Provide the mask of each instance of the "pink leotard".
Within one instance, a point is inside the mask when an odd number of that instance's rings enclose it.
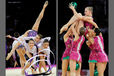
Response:
[[[83,42],[84,44],[85,38],[84,36],[80,36],[78,40],[74,41],[72,45],[72,49],[70,54],[70,58],[71,60],[75,60],[81,62],[82,62],[82,58],[80,52]]]
[[[94,44],[90,45],[90,47],[89,47],[91,50],[90,57],[89,55],[89,60],[96,60],[98,62],[108,62],[108,58],[104,50],[104,46],[103,37],[101,36],[98,36],[94,37]]]
[[[73,37],[69,37],[67,41],[65,43],[66,48],[63,54],[62,59],[65,57],[70,56],[70,53],[72,46]]]

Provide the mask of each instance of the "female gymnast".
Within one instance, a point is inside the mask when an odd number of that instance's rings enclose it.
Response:
[[[80,76],[81,66],[82,59],[81,56],[80,52],[83,42],[84,44],[85,39],[84,35],[85,31],[85,28],[83,27],[81,27],[79,31],[81,32],[79,33],[77,33],[74,26],[75,26],[76,23],[75,23],[71,26],[73,34],[75,37],[72,44],[72,49],[70,55],[70,76]],[[79,69],[77,71],[76,68],[76,63],[80,64],[79,65]]]
[[[8,53],[8,56],[6,57],[6,60],[9,60],[10,57],[12,56],[13,53],[13,56],[16,56],[14,54],[16,49],[16,52],[17,52],[20,58],[20,64],[21,64],[22,70],[24,68],[24,63],[26,62],[26,59],[25,59],[24,54],[25,54],[25,49],[24,46],[21,43],[19,43],[17,39],[20,39],[20,38],[25,37],[27,36],[28,31],[27,32],[25,32],[25,34],[22,35],[23,35],[17,38],[14,37],[11,37],[10,35],[6,36],[10,38],[13,38],[14,39],[14,42],[13,41],[12,50],[10,51],[10,53]],[[14,58],[15,58],[15,57]]]
[[[51,51],[49,47],[49,41],[51,40],[45,39],[43,42],[42,46],[39,48],[39,54],[42,54],[47,56],[47,61],[48,59],[47,64],[48,62],[50,68],[51,64],[49,60],[50,60],[50,51]],[[39,72],[42,73],[41,68],[43,67],[46,73],[47,70],[45,61],[41,61],[39,63]],[[40,60],[44,59],[45,60],[45,56],[40,56]],[[50,72],[51,72],[51,71],[50,70]]]
[[[92,14],[92,7],[86,7],[85,10],[85,16],[82,16],[81,13],[77,13],[77,12],[72,4],[70,4],[69,7],[73,12],[74,14],[70,20],[69,19],[68,23],[63,26],[60,31],[60,35],[63,31],[66,31],[70,25],[74,23],[74,22],[78,20],[81,20],[88,23],[84,23],[87,24],[84,26],[89,26],[90,27],[95,26],[95,28],[98,28],[98,25],[94,22],[92,16],[91,18]],[[92,25],[91,26],[91,24],[92,24]]]
[[[64,36],[64,41],[66,48],[63,54],[62,59],[62,76],[66,76],[66,71],[67,73],[67,74],[67,76],[69,76],[69,70],[68,73],[67,70],[68,70],[69,60],[70,53],[72,45],[73,39],[73,34],[71,28],[69,28],[69,29],[65,35]]]
[[[24,45],[26,52],[27,56],[30,58],[38,54],[38,49],[36,45],[35,47],[35,41],[32,39],[30,39],[27,44],[26,42],[22,43],[20,40],[20,43],[24,44]],[[23,73],[24,71],[24,70],[30,66],[30,64],[34,61],[36,60],[34,60],[32,61],[31,62],[31,63],[30,62],[25,68],[24,66]],[[32,68],[31,67],[32,73],[34,73],[34,69]],[[34,67],[34,66],[33,65],[33,67]]]
[[[86,29],[88,28],[92,29],[93,27],[94,26],[96,28],[98,28],[97,24],[92,22],[91,24],[91,21],[93,21],[92,15],[93,11],[93,7],[86,7],[84,12],[85,16],[84,16],[77,14],[77,13],[74,8],[73,6],[69,7],[71,8],[74,13],[75,13],[77,18],[80,20],[84,21],[84,27],[85,25]],[[85,35],[86,35],[88,31],[87,29]],[[88,21],[89,21],[89,22],[88,23]],[[93,24],[94,24],[94,25],[93,25]]]
[[[104,71],[105,71],[108,60],[108,58],[104,50],[104,40],[102,35],[100,29],[96,28],[94,29],[96,30],[88,29],[88,35],[87,33],[86,38],[89,40],[87,41],[86,42],[86,43],[91,50],[91,52],[89,58],[89,62],[90,76],[94,76],[94,74],[95,64],[97,66],[98,76],[104,76]]]

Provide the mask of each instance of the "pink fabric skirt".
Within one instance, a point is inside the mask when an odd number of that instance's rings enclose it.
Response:
[[[62,56],[61,60],[63,60],[64,57],[70,56],[70,52],[67,50],[65,50]]]
[[[76,60],[77,61],[82,62],[82,58],[80,53],[79,52],[71,51],[70,56],[71,61],[72,60]]]
[[[96,60],[98,62],[108,62],[109,61],[107,56],[106,53],[99,52],[95,53],[91,52],[89,58],[89,60]]]

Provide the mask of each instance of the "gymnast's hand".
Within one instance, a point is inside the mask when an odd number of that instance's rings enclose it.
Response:
[[[48,2],[47,0],[44,4],[44,8],[46,8],[48,4]]]
[[[8,35],[5,37],[12,38],[12,36],[10,35]]]
[[[76,8],[70,3],[69,6],[70,9],[73,10]]]

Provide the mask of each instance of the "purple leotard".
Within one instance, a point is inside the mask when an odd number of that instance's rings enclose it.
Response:
[[[33,30],[31,30],[30,32],[29,30],[28,37],[35,37],[37,35],[37,31]]]

